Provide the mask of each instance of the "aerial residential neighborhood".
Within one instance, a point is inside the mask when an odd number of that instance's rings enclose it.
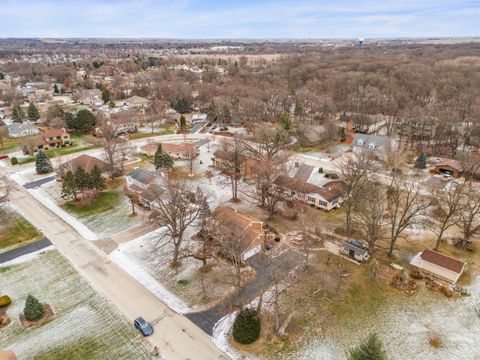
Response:
[[[480,45],[477,4],[470,2],[308,2],[171,2],[53,2],[0,3],[0,326],[0,360],[160,359],[199,360],[291,360],[480,359]]]

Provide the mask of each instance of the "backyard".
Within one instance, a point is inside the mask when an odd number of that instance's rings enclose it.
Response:
[[[141,337],[129,323],[103,298],[95,292],[81,276],[77,273],[66,259],[55,250],[50,250],[27,262],[0,267],[2,281],[0,287],[0,293],[9,295],[12,299],[12,303],[6,311],[12,322],[0,332],[0,347],[13,350],[18,359],[47,360],[82,359],[150,359],[148,347]],[[54,318],[44,325],[26,330],[20,325],[19,318],[28,294],[34,295],[42,302],[48,303],[54,309]]]

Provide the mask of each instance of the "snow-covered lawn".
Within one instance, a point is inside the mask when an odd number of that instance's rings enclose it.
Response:
[[[202,265],[200,261],[190,258],[184,259],[179,267],[170,268],[171,252],[168,246],[156,250],[156,245],[162,230],[155,230],[136,239],[120,245],[115,251],[110,254],[109,258],[120,266],[134,278],[177,312],[184,313],[201,310],[213,302],[220,300],[232,290],[232,286],[222,281],[229,270],[226,262],[219,260],[212,261],[214,265],[211,271],[205,274],[199,271]],[[190,229],[186,235],[186,239],[193,235],[194,229]],[[202,288],[202,277],[205,290],[208,298],[204,298],[204,292]],[[189,246],[196,246],[193,240]]]
[[[18,359],[47,358],[53,360],[63,360],[70,351],[74,351],[76,355],[88,354],[88,358],[103,359],[150,359],[148,347],[141,337],[135,330],[106,300],[96,293],[74,269],[63,256],[54,249],[42,255],[30,257],[23,262],[0,267],[1,278],[0,289],[1,294],[8,294],[12,299],[12,304],[6,312],[13,322],[0,332],[0,348],[13,349]],[[24,330],[20,325],[18,316],[23,310],[25,300],[28,294],[32,294],[41,301],[52,305],[55,315],[51,321],[38,328]]]
[[[52,182],[43,186],[39,189],[34,189],[30,192],[37,192],[41,193],[43,197],[41,201],[43,203],[53,202],[52,207],[56,206],[58,209],[54,210],[57,214],[66,213],[69,217],[75,220],[69,219],[68,224],[80,223],[79,228],[82,235],[86,238],[92,240],[99,239],[110,236],[141,224],[143,220],[143,216],[130,217],[131,211],[131,206],[130,202],[125,196],[121,195],[121,201],[113,207],[100,213],[84,216],[79,216],[73,213],[68,212],[61,207],[61,204],[65,202],[60,196],[61,192],[61,188],[58,182]],[[64,214],[62,218],[66,217]],[[85,234],[89,235],[88,238]]]
[[[447,299],[442,295],[432,293],[425,289],[421,289],[417,294],[405,300],[395,300],[387,306],[382,306],[374,310],[374,315],[369,321],[363,322],[361,326],[343,327],[332,327],[326,336],[304,345],[291,359],[313,360],[318,359],[340,359],[345,358],[345,352],[364,338],[371,332],[376,332],[381,338],[390,359],[422,359],[426,360],[447,359],[454,359],[465,360],[478,359],[480,352],[480,344],[477,340],[480,336],[480,318],[477,312],[480,293],[480,280],[478,276],[469,288],[472,296],[461,299]],[[429,345],[429,336],[438,336],[441,340],[441,346],[437,349]]]

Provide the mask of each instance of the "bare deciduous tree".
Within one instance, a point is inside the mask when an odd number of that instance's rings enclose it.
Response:
[[[397,241],[403,234],[406,229],[411,226],[419,223],[418,218],[427,209],[431,206],[430,199],[427,199],[421,195],[421,185],[409,182],[395,175],[392,179],[387,191],[387,212],[389,216],[390,246],[388,253],[389,256],[393,256],[393,252]]]
[[[374,161],[364,152],[357,153],[353,153],[352,156],[342,162],[338,167],[342,178],[346,185],[346,191],[344,197],[344,201],[342,204],[345,210],[346,220],[346,231],[348,236],[351,232],[352,228],[352,215],[353,211],[365,194],[365,188],[370,182],[374,171],[376,167]]]
[[[443,236],[446,231],[460,221],[460,217],[462,210],[462,198],[464,194],[465,185],[461,184],[455,186],[447,191],[443,190],[432,192],[432,206],[433,204],[432,214],[433,218],[438,222],[438,228],[434,230],[437,235],[435,250],[438,251]]]
[[[165,193],[157,196],[154,201],[154,208],[151,215],[152,220],[162,227],[162,232],[156,244],[156,249],[171,247],[172,253],[172,258],[171,265],[176,266],[183,257],[189,256],[188,252],[183,253],[182,245],[184,245],[184,236],[187,229],[195,225],[201,214],[204,209],[204,204],[209,199],[205,196],[201,199],[196,199],[194,191],[188,183],[175,174],[171,173],[166,179],[164,183]]]
[[[382,235],[382,230],[385,224],[384,222],[385,210],[385,198],[384,193],[379,185],[369,184],[369,194],[362,201],[361,205],[353,215],[353,221],[357,226],[363,237],[367,242],[369,247],[367,252],[371,255],[373,254],[375,245]]]

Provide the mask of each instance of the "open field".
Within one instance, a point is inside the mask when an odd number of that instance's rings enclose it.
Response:
[[[19,359],[39,360],[44,359],[53,360],[76,359],[150,359],[149,352],[145,342],[135,330],[108,302],[95,292],[73,268],[66,259],[53,249],[31,261],[2,268],[2,281],[0,287],[2,294],[8,294],[12,299],[12,304],[8,309],[7,314],[13,322],[0,332],[0,344],[2,348],[12,349]],[[55,317],[41,327],[25,330],[20,325],[18,317],[23,310],[25,299],[28,294],[36,296],[41,302],[50,304],[54,310]]]

